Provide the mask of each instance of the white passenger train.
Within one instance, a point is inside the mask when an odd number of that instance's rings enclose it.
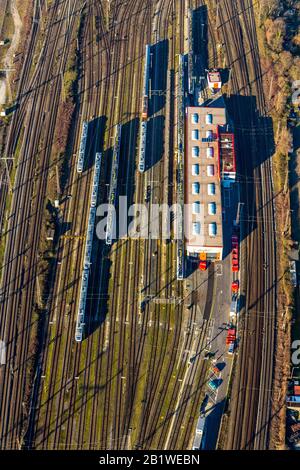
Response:
[[[144,172],[145,170],[146,141],[147,131],[147,125],[149,101],[149,82],[150,78],[151,58],[151,45],[146,45],[145,63],[144,72],[143,98],[142,107],[142,117],[140,127],[140,134],[139,157],[139,163],[138,167],[140,172]]]
[[[106,245],[111,245],[113,237],[114,225],[113,207],[115,207],[117,196],[118,182],[119,162],[119,158],[121,141],[122,129],[122,125],[118,124],[116,129],[116,133],[112,161],[112,166],[110,183],[109,200],[109,206],[107,218],[106,239]]]
[[[78,311],[76,324],[75,339],[77,342],[81,342],[83,338],[83,333],[85,322],[85,312],[87,296],[88,287],[89,273],[89,269],[84,269],[83,271],[81,285],[79,304],[79,308]]]
[[[91,200],[91,207],[96,207],[97,202],[98,192],[100,177],[101,166],[102,154],[100,153],[96,153],[95,161],[95,165],[93,182]]]
[[[100,178],[102,158],[102,154],[96,152],[91,199],[87,233],[86,240],[84,258],[84,266],[82,274],[79,303],[76,322],[75,339],[76,342],[82,342],[85,323],[85,314],[87,297],[90,266],[92,262],[92,250],[94,231],[96,211],[96,207]]]
[[[141,121],[140,130],[140,139],[139,158],[139,169],[140,173],[145,171],[146,149],[147,128],[147,121]]]
[[[178,137],[178,145],[177,162],[178,166],[177,175],[177,200],[181,207],[182,213],[183,215],[184,201],[184,123],[185,115],[184,96],[185,92],[184,69],[185,65],[183,55],[179,55],[179,85],[178,108],[178,123],[177,127]],[[177,244],[177,280],[183,280],[185,275],[184,239],[184,223],[181,217],[177,217],[177,225],[178,237]]]
[[[143,96],[142,109],[142,120],[147,120],[148,118],[148,114],[149,92],[149,82],[150,76],[151,54],[151,47],[150,45],[146,45],[145,61],[144,72]]]
[[[88,123],[89,122],[85,121],[83,122],[82,131],[80,145],[78,157],[77,166],[77,171],[78,173],[82,173],[83,171],[85,158],[88,129]]]

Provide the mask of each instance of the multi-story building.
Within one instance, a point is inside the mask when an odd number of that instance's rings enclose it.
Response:
[[[185,239],[187,256],[200,255],[200,259],[215,260],[222,259],[223,249],[222,202],[222,181],[226,186],[235,181],[235,174],[236,170],[235,163],[234,138],[233,133],[229,131],[228,119],[223,100],[219,100],[220,106],[213,102],[209,106],[191,107],[186,107],[185,146]]]

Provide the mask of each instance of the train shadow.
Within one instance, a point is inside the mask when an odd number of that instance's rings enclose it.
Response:
[[[110,263],[107,254],[107,248],[103,239],[99,239],[94,232],[93,246],[91,257],[91,264],[85,316],[85,338],[99,325],[104,321],[104,312],[106,308],[108,287],[108,275],[110,268]],[[84,170],[89,170],[95,165],[95,154],[98,152],[102,153],[102,167],[100,175],[100,181],[97,200],[97,205],[107,201],[107,187],[106,183],[111,169],[111,160],[112,150],[111,148],[104,150],[104,138],[107,120],[106,116],[102,116],[93,119],[89,124],[85,164]],[[97,234],[100,233],[96,230],[97,226],[97,218],[94,226]]]
[[[84,171],[87,171],[94,166],[95,160],[95,153],[103,150],[104,139],[104,135],[107,122],[107,116],[101,116],[92,119],[89,123],[88,128],[88,134],[86,147],[85,158]]]
[[[152,167],[156,165],[163,157],[164,151],[164,138],[165,116],[157,116],[151,118],[148,123],[147,130],[147,139],[145,161],[145,169],[148,170]]]
[[[134,202],[134,191],[136,163],[136,151],[138,144],[139,118],[134,118],[122,126],[122,145],[120,151],[119,176],[119,194],[120,198],[123,197],[126,204],[126,212],[128,215],[128,209]],[[126,222],[123,211],[119,211],[117,227],[118,238],[120,239],[127,235],[127,228],[131,221],[130,216]]]
[[[210,317],[210,314],[213,302],[214,284],[216,282],[216,278],[214,275],[214,265],[210,264],[208,268],[207,290],[207,296],[204,310],[203,315],[203,320],[207,320],[208,321]]]
[[[205,426],[205,430],[204,435],[202,441],[202,450],[215,450],[218,438],[219,428],[226,399],[224,399],[216,403],[206,416]]]
[[[199,269],[199,261],[198,259],[194,259],[190,257],[187,257],[185,264],[185,274],[186,278],[190,277],[191,275]]]
[[[262,220],[263,216],[262,211],[264,207],[262,203],[258,206],[257,195],[257,184],[260,188],[265,183],[262,179],[260,168],[262,164],[271,158],[275,150],[273,127],[273,123],[271,118],[259,114],[257,107],[256,97],[252,96],[233,95],[225,98],[226,107],[230,118],[234,123],[235,139],[235,151],[238,156],[237,161],[237,182],[239,186],[239,197],[241,204],[241,211],[239,216],[240,224],[240,242],[247,238],[251,233],[257,229],[257,221]],[[236,218],[237,213],[232,213],[233,208],[237,209],[237,204],[227,209],[227,217],[224,218],[231,221],[231,228],[223,220],[224,244],[224,248],[223,257],[225,258],[231,251],[231,247],[232,223]],[[266,204],[272,204],[272,198],[266,199]]]
[[[168,66],[168,58],[169,46],[168,41],[169,40],[165,39],[151,46],[151,55],[152,57],[150,75],[151,83],[149,101],[149,117],[152,117],[158,112],[165,107],[166,103],[167,78]]]
[[[299,164],[297,156],[297,152],[300,146],[300,126],[297,126],[293,132],[293,152],[289,161],[289,179],[290,189],[291,207],[295,214],[300,214],[300,195],[299,172]],[[292,238],[300,243],[300,220],[298,215],[292,217]]]
[[[99,230],[94,238],[93,254],[90,280],[88,293],[87,310],[87,324],[85,337],[91,335],[105,320],[108,310],[110,272],[112,263],[110,258],[113,249],[117,239],[119,240],[126,235],[129,221],[124,218],[124,213],[134,202],[134,184],[135,161],[139,123],[139,119],[136,118],[122,125],[122,132],[119,157],[119,162],[117,188],[117,195],[115,208],[116,212],[116,233],[111,246],[107,246],[104,237],[98,238]],[[109,196],[109,189],[112,167],[113,149],[109,148],[104,152],[103,175],[101,179],[101,189],[98,200],[99,204],[108,202]],[[125,199],[125,206],[119,207],[119,201],[121,197]],[[99,217],[96,217],[96,225],[99,221]],[[100,222],[104,220],[103,217]]]
[[[208,40],[208,12],[207,7],[208,6],[204,5],[192,11],[192,43],[194,55],[193,60],[193,70],[195,78],[195,84],[201,87],[204,83],[201,77],[205,76],[205,71],[209,65]]]
[[[215,63],[217,59],[216,57],[210,57],[210,53],[208,47],[209,41],[213,39],[209,33],[209,27],[208,10],[206,4],[192,11],[192,46],[194,54],[192,59],[194,80],[195,85],[202,89],[206,86],[206,79],[205,81],[206,71],[212,66],[209,64]],[[222,69],[218,68],[221,74],[222,83],[224,84],[228,82],[229,78],[229,69]],[[214,53],[216,56],[216,47]]]
[[[100,236],[100,232],[97,225],[97,218],[96,216],[95,229],[92,254],[92,261],[90,273],[86,309],[86,324],[84,337],[86,338],[90,335],[104,322],[108,308],[108,288],[111,264],[109,257],[109,248],[105,242],[105,238]],[[108,148],[103,153],[103,161],[99,187],[98,204],[104,204],[108,202],[109,188],[113,150],[112,148]]]
[[[41,312],[45,314],[39,316],[38,331],[37,351],[34,358],[36,373],[36,377],[32,393],[32,409],[29,420],[28,427],[24,440],[26,448],[27,442],[31,442],[34,430],[34,426],[36,415],[36,409],[35,405],[38,399],[38,392],[41,381],[41,377],[42,369],[41,364],[43,355],[48,346],[50,327],[50,315],[46,314],[46,310]],[[69,212],[63,212],[60,218],[55,210],[56,215],[55,224],[55,234],[53,250],[56,254],[55,262],[52,263],[47,276],[48,288],[48,299],[51,299],[53,306],[55,303],[56,296],[52,296],[54,282],[58,272],[58,266],[61,262],[62,247],[59,240],[72,228],[72,224],[64,220]],[[106,126],[106,116],[102,116],[93,120],[89,127],[88,142],[88,149],[87,154],[88,162],[88,166],[92,166],[95,159],[95,153],[101,151],[103,147],[105,126]],[[71,155],[73,154],[75,143],[75,132],[72,128],[68,137],[67,149],[61,174],[61,184],[64,192],[67,193],[71,188],[67,186],[66,182],[70,179],[71,165]],[[70,287],[81,279],[81,272],[78,280],[77,278],[67,286],[63,294],[66,295]],[[73,300],[69,304],[72,310],[77,303]],[[88,312],[90,297],[90,291],[88,294],[87,312]],[[78,312],[74,312],[75,317]]]

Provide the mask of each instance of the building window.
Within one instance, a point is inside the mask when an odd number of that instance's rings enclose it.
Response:
[[[195,140],[199,140],[199,130],[195,129],[196,130],[192,130],[192,139]]]
[[[193,113],[195,114],[192,114],[192,122],[193,124],[197,124],[199,121],[199,117],[197,113]]]
[[[207,176],[214,176],[215,172],[214,169],[214,165],[207,165]]]
[[[207,132],[206,130],[206,137],[208,140],[212,140],[213,138],[213,134],[212,130],[208,130]]]
[[[212,124],[213,120],[213,118],[212,114],[207,114],[206,117],[206,124]]]
[[[192,183],[192,194],[195,195],[200,193],[200,183],[198,182],[194,182],[196,183]]]
[[[192,208],[193,214],[200,214],[200,203],[201,202],[197,201],[193,203]]]
[[[193,222],[192,227],[193,235],[199,235],[200,233],[200,222]]]
[[[209,224],[209,236],[214,237],[217,235],[217,224],[214,222]]]
[[[207,158],[213,158],[214,156],[214,148],[212,147],[208,147],[207,150]]]
[[[207,189],[208,195],[212,196],[215,195],[216,190],[215,189],[215,183],[209,183]]]
[[[212,202],[208,203],[208,214],[211,215],[215,215],[216,213],[216,204],[215,202]]]
[[[199,176],[200,170],[199,164],[193,164],[192,167],[192,175],[195,176]]]
[[[199,157],[200,153],[200,150],[198,146],[194,146],[193,148],[192,146],[192,157],[197,158],[195,157]]]

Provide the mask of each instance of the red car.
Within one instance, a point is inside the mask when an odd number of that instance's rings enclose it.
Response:
[[[216,366],[215,365],[212,369],[212,370],[216,376],[217,375],[220,373],[220,369]]]
[[[207,267],[207,262],[203,260],[201,260],[199,264],[199,268],[201,271],[205,271]]]
[[[239,282],[240,281],[236,280],[232,282],[232,286],[231,291],[232,289],[232,294],[237,294],[239,290]]]
[[[239,243],[238,240],[238,236],[234,235],[233,234],[231,239],[232,245],[232,272],[238,272],[239,268],[239,251],[238,247]]]
[[[232,272],[237,272],[239,269],[239,263],[237,258],[233,258],[232,261]]]
[[[235,342],[236,338],[236,332],[235,328],[230,328],[227,333],[226,342],[227,346],[228,345],[232,342]]]

